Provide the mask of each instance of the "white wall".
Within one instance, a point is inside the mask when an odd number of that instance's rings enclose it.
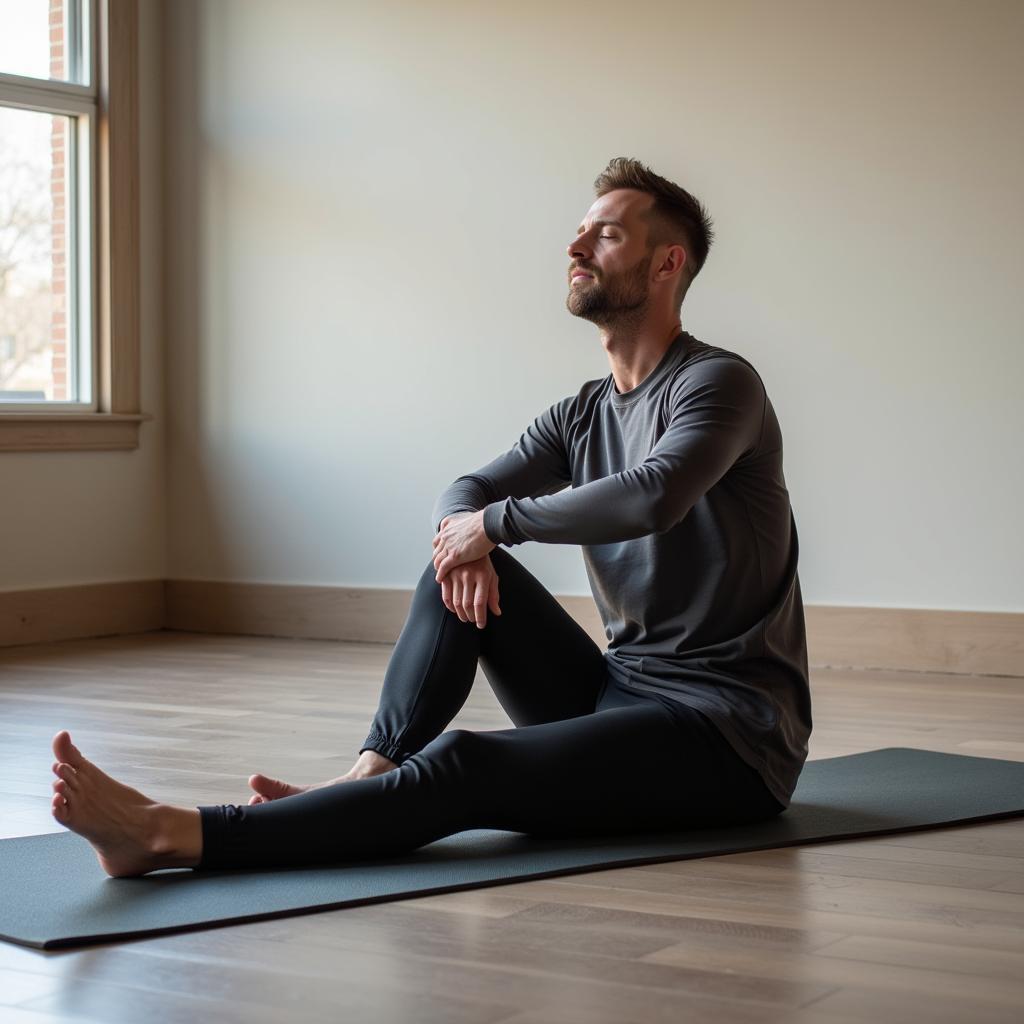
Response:
[[[126,452],[0,452],[0,591],[75,584],[161,578],[165,577],[165,435],[163,401],[160,204],[160,150],[161,136],[159,6],[151,0],[142,0],[139,6],[140,147],[141,345],[141,408],[154,416],[140,427],[140,448]]]
[[[684,328],[751,359],[764,378],[784,430],[787,475],[801,540],[801,578],[807,603],[1024,611],[1020,389],[1024,368],[1021,272],[1023,148],[1020,120],[1024,3],[1000,2],[761,0],[608,3],[310,2],[180,0],[164,6],[169,464],[168,576],[227,580],[369,586],[412,586],[431,557],[430,507],[443,486],[509,447],[540,409],[610,371],[595,328],[564,310],[566,246],[592,199],[591,181],[613,155],[636,156],[696,193],[714,215],[718,239],[682,310]],[[512,550],[557,593],[589,592],[577,547],[528,544]],[[93,460],[52,459],[51,492],[74,494]],[[129,567],[120,529],[110,552]],[[44,472],[25,459],[26,483]]]

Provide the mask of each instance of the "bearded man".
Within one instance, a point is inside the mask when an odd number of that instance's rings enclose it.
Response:
[[[495,828],[554,838],[710,826],[767,820],[787,809],[807,754],[812,722],[796,526],[784,477],[781,428],[760,376],[745,356],[701,341],[681,328],[681,303],[708,255],[713,233],[708,212],[692,194],[632,159],[614,158],[595,182],[596,197],[568,246],[567,310],[596,325],[611,371],[543,410],[508,451],[449,485],[434,503],[432,552],[385,673],[379,705],[355,764],[344,776],[307,786],[253,774],[249,804],[189,808],[155,803],[87,762],[66,731],[55,736],[53,815],[90,840],[108,874],[133,875],[163,867],[209,868],[287,866],[396,855],[465,829]],[[579,545],[609,645],[604,651],[507,549],[528,542]],[[480,665],[514,728],[445,730],[467,698]]]

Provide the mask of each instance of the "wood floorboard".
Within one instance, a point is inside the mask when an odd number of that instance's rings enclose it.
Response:
[[[7,1023],[371,1020],[487,1024],[656,1024],[683,1019],[807,1024],[1006,1023],[1024,1018],[1024,817],[931,830],[592,872],[51,953],[0,943],[0,1020]],[[187,805],[244,800],[253,770],[305,783],[342,774],[351,765],[368,730],[391,649],[389,645],[157,632],[0,650],[0,837],[62,831],[50,815],[50,737],[67,727],[88,756],[156,799]],[[814,672],[811,760],[896,745],[1024,761],[1024,710],[1018,678],[831,669]],[[511,726],[480,671],[470,697],[450,728],[497,729]]]

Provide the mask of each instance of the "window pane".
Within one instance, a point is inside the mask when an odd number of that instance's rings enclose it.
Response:
[[[78,0],[0,0],[0,72],[44,79],[52,79],[86,83],[83,76],[81,14],[89,6]]]
[[[71,117],[0,107],[0,402],[29,402],[78,400],[74,368],[77,363],[71,342],[75,335],[75,320],[70,300],[73,271],[69,229],[72,223],[69,152],[73,143],[74,125]]]

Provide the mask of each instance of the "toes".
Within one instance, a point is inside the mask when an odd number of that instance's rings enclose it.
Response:
[[[70,734],[67,730],[62,730],[55,735],[52,741],[52,748],[53,754],[59,763],[68,761],[69,748],[71,744]]]
[[[249,785],[260,795],[272,799],[282,797],[290,794],[294,787],[280,780],[258,774],[250,777]]]
[[[52,788],[55,793],[59,794],[63,797],[65,796],[68,790],[68,784],[62,779],[57,779],[52,784]]]
[[[63,797],[56,793],[52,799],[51,808],[51,812],[56,819],[63,822],[67,819],[67,804]]]
[[[57,766],[57,773],[60,779],[66,783],[72,790],[77,786],[77,773],[71,765],[62,763]]]
[[[261,804],[267,802],[266,798],[258,794],[251,797],[248,802],[249,806]]]
[[[70,764],[74,767],[81,765],[84,760],[79,750],[71,741],[70,732],[63,730],[54,737],[52,745],[53,752],[58,762]]]

